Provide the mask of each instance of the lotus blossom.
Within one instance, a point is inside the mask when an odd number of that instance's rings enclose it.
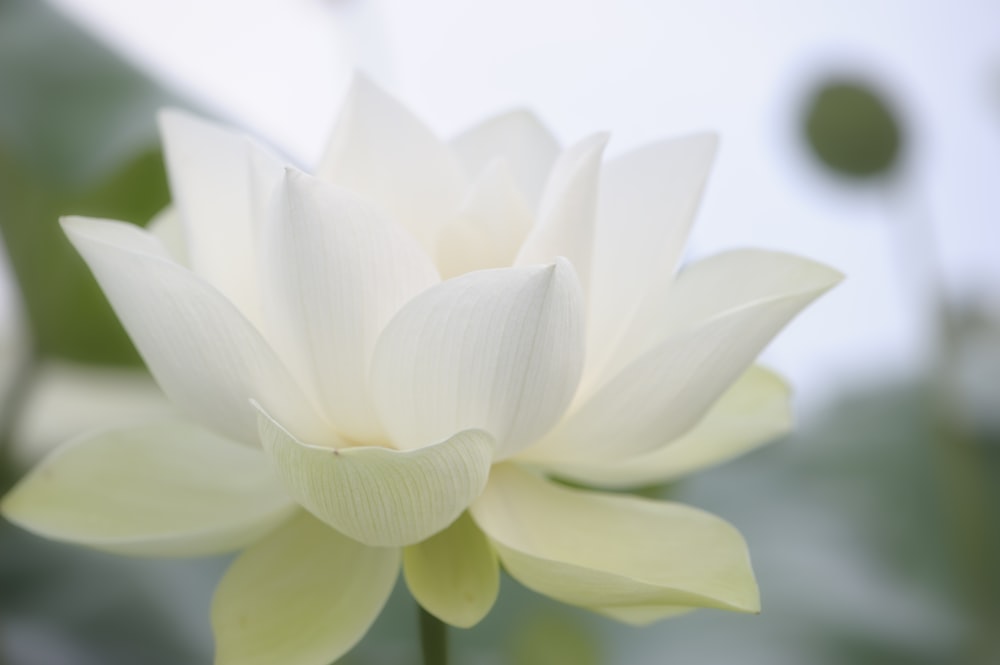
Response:
[[[602,164],[607,135],[594,135],[564,150],[532,114],[522,111],[501,115],[445,143],[378,87],[358,77],[314,176],[297,170],[246,136],[175,110],[159,118],[174,204],[149,226],[71,217],[62,222],[164,392],[189,420],[144,423],[85,434],[56,451],[4,498],[6,517],[42,536],[133,556],[200,556],[242,550],[217,588],[212,609],[218,664],[316,665],[334,660],[358,642],[380,612],[401,570],[414,597],[427,611],[453,626],[471,627],[488,613],[498,593],[500,568],[537,593],[629,623],[643,624],[700,606],[757,613],[758,594],[743,537],[723,519],[684,505],[600,490],[655,484],[737,456],[777,436],[789,428],[788,388],[774,373],[751,364],[765,345],[800,310],[841,278],[837,271],[799,257],[770,251],[731,251],[679,268],[684,242],[716,149],[716,137],[704,134],[657,142]]]

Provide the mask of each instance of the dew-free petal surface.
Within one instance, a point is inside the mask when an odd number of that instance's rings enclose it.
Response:
[[[641,308],[661,308],[665,290],[669,288],[686,242],[719,141],[715,135],[706,133],[665,140],[641,147],[609,161],[601,172],[588,327],[588,377],[602,368]]]
[[[608,459],[648,452],[693,427],[724,391],[746,370],[764,347],[797,313],[843,278],[841,274],[823,265],[786,254],[748,250],[728,253],[701,262],[682,272],[664,304],[661,320],[645,329],[623,349],[622,367],[597,389],[578,396],[572,412],[539,444],[550,457]]]
[[[533,209],[537,207],[550,171],[559,153],[560,147],[553,135],[532,112],[525,110],[515,110],[491,118],[459,135],[451,143],[471,177],[476,177],[493,161],[499,157],[508,162],[520,189]]]
[[[234,550],[253,542],[289,518],[298,509],[280,486],[262,452],[222,438],[189,423],[165,421],[105,431],[78,437],[48,456],[5,497],[2,506],[4,517],[30,531],[45,537],[122,554],[154,556],[204,556]]]
[[[216,665],[328,665],[348,651],[362,638],[383,608],[398,576],[399,549],[369,547],[344,536],[306,513],[300,513],[295,519],[241,554],[227,571],[215,592],[212,608],[212,622],[216,643]]]
[[[180,110],[170,109],[160,112],[159,121],[168,176],[175,207],[184,230],[184,237],[192,269],[221,291],[252,319],[257,320],[259,306],[255,274],[259,228],[256,193],[263,185],[261,178],[275,182],[281,173],[282,162],[247,136]]]
[[[335,447],[306,444],[293,437],[263,411],[258,417],[262,443],[288,493],[318,518],[352,538],[371,546],[402,546],[419,542],[446,527],[460,515],[485,486],[494,450],[494,440],[484,432],[473,430],[460,432],[436,444],[408,452],[376,447]]]
[[[398,309],[415,295],[440,280],[431,259],[404,229],[382,218],[376,210],[350,192],[295,170],[288,170],[278,191],[272,217],[266,228],[264,285],[267,291],[266,312],[284,356],[297,368],[296,376],[307,377],[327,416],[342,435],[357,441],[378,440],[383,434],[370,397],[368,372],[377,336]]]
[[[500,586],[499,564],[491,543],[466,513],[446,529],[423,541],[404,549],[403,570],[409,590],[424,609],[446,623],[463,628],[472,627],[486,616],[496,600]]]
[[[300,436],[319,436],[328,429],[277,356],[247,318],[217,290],[184,267],[172,262],[156,237],[130,224],[82,218],[65,218],[62,224],[75,247],[83,256],[157,382],[175,405],[203,424],[231,438],[248,443],[256,443],[256,414],[249,401],[253,398],[285,422]]]
[[[697,425],[676,439],[662,441],[659,447],[648,453],[614,459],[589,460],[585,457],[570,454],[546,460],[543,447],[530,448],[518,457],[562,477],[591,486],[618,489],[663,483],[704,468],[730,460],[754,449],[788,432],[792,424],[789,387],[778,375],[761,367],[751,367],[716,402]]]
[[[468,180],[455,153],[401,104],[361,75],[356,75],[317,171],[319,176],[359,194],[413,234],[428,251],[432,251],[436,231],[456,212]]]
[[[465,429],[484,429],[498,440],[497,458],[509,455],[531,443],[554,424],[568,404],[577,385],[583,357],[583,303],[579,284],[569,263],[561,259],[554,265],[477,271],[447,281],[423,293],[404,307],[389,324],[378,342],[373,364],[372,383],[378,413],[394,444],[405,449],[422,447]]]
[[[510,464],[496,467],[485,492],[469,509],[478,526],[492,539],[505,570],[527,587],[565,603],[606,610],[639,607],[709,607],[746,612],[759,611],[759,598],[745,542],[737,530],[719,517],[682,505],[635,497],[568,489]]]

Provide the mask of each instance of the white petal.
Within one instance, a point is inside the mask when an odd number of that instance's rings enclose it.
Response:
[[[526,265],[551,262],[560,256],[568,258],[576,270],[585,292],[589,285],[594,238],[600,162],[609,138],[609,134],[597,134],[581,141],[564,152],[554,165],[540,205],[537,222],[518,253],[515,265]]]
[[[433,264],[417,243],[401,228],[385,220],[355,195],[314,177],[290,170],[279,190],[273,218],[269,221],[265,254],[268,322],[281,330],[272,337],[281,341],[283,354],[295,366],[297,376],[308,377],[328,417],[343,435],[358,442],[384,439],[370,396],[368,373],[377,336],[400,307],[418,293],[440,280]]]
[[[259,416],[260,438],[289,494],[318,518],[351,538],[372,546],[402,546],[418,542],[443,529],[456,519],[481,492],[487,479],[494,449],[494,440],[484,432],[473,430],[464,431],[438,443],[413,451],[402,452],[378,447],[335,447],[338,442],[325,441],[329,445],[310,445],[296,439],[262,411]]]
[[[215,592],[212,608],[212,622],[216,644],[216,665],[326,665],[346,653],[362,638],[383,608],[398,576],[399,550],[369,547],[348,539],[305,513],[240,555],[226,573]]]
[[[588,397],[540,444],[551,459],[614,459],[649,451],[693,427],[722,393],[747,368],[764,347],[799,311],[839,281],[842,276],[831,268],[797,257],[767,252],[745,251],[729,253],[707,260],[682,273],[664,306],[663,328],[650,328],[649,337],[659,340],[649,348],[637,341],[629,346],[639,354]]]
[[[519,192],[506,161],[496,160],[486,167],[470,190],[456,218],[442,228],[438,235],[436,246],[437,263],[443,276],[447,278],[475,270],[511,266],[533,223],[532,215],[527,203]]]
[[[485,493],[469,509],[478,526],[492,539],[507,573],[529,588],[569,604],[600,609],[644,607],[709,607],[748,612],[759,611],[759,598],[744,541],[737,530],[723,520],[702,511],[682,505],[627,496],[574,490],[554,484],[511,464],[495,467]]]
[[[485,617],[493,606],[499,591],[500,580],[498,559],[490,542],[466,513],[447,528],[423,542],[404,548],[404,575],[411,593],[424,609],[446,623],[463,628],[472,627]]]
[[[412,233],[429,252],[433,251],[434,238],[440,226],[453,216],[459,205],[466,185],[466,179],[460,163],[447,144],[440,141],[425,125],[398,102],[361,75],[356,76],[318,169],[318,175],[338,185],[358,193]]]
[[[263,185],[255,180],[263,177],[272,183],[280,177],[282,164],[245,135],[177,110],[162,111],[159,117],[167,167],[173,199],[182,223],[192,269],[221,291],[252,319],[257,320],[258,304],[255,273],[258,226],[255,219],[256,191]]]
[[[169,255],[175,262],[186,266],[190,266],[184,228],[177,210],[172,206],[167,206],[151,219],[146,228],[153,235],[163,244]]]
[[[3,499],[3,516],[38,535],[123,554],[154,556],[204,556],[237,549],[255,541],[290,517],[297,509],[278,484],[263,453],[216,436],[191,424],[163,422],[84,435],[70,442],[44,460]]]
[[[427,290],[402,309],[384,331],[377,344],[372,373],[375,401],[382,421],[397,447],[418,448],[465,429],[483,429],[497,438],[499,458],[513,454],[543,434],[558,420],[574,393],[582,365],[583,350],[582,327],[583,312],[582,293],[571,266],[563,259],[553,265],[472,272]]]
[[[711,408],[702,420],[685,434],[673,440],[661,440],[659,447],[646,454],[611,460],[592,460],[585,457],[568,455],[560,459],[546,459],[543,447],[530,448],[518,457],[565,478],[596,487],[613,488],[638,487],[666,482],[701,469],[735,458],[789,431],[791,422],[788,386],[779,376],[761,367],[752,367],[733,384]]]
[[[665,290],[669,287],[681,256],[717,147],[717,137],[712,134],[699,134],[650,144],[610,161],[602,171],[588,326],[588,359],[586,383],[609,359],[621,336],[643,306],[654,309],[661,309]]]
[[[149,233],[129,224],[81,218],[65,218],[62,222],[67,235],[88,264],[154,377],[174,404],[204,424],[238,441],[256,442],[256,414],[248,400],[256,399],[301,436],[320,436],[329,429],[313,409],[275,354],[248,320],[216,290],[188,270],[168,260],[164,247]]]
[[[534,209],[541,199],[546,180],[560,150],[559,144],[549,131],[534,114],[526,110],[516,110],[489,119],[452,140],[452,145],[470,175],[479,175],[495,158],[502,157],[510,164],[521,191]]]

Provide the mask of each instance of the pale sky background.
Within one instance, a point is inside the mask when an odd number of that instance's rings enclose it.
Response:
[[[798,252],[838,267],[849,279],[794,323],[766,352],[764,360],[790,378],[806,411],[821,405],[845,383],[915,371],[927,361],[930,336],[920,263],[907,265],[892,244],[909,239],[904,226],[923,214],[933,221],[949,292],[954,297],[987,299],[1000,308],[1000,4],[993,0],[920,1],[916,0],[712,0],[697,2],[635,0],[130,0],[51,0],[86,27],[162,81],[221,116],[246,127],[308,165],[318,157],[353,66],[365,70],[414,109],[441,135],[450,136],[490,114],[516,106],[530,106],[567,143],[599,129],[613,131],[611,154],[659,137],[703,129],[719,130],[723,143],[690,246],[690,258],[737,246],[760,246]],[[826,72],[857,74],[882,84],[902,111],[911,136],[908,195],[892,204],[877,192],[852,189],[823,178],[797,145],[798,112],[811,84]]]

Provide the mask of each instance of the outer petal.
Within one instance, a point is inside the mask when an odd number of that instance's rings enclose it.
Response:
[[[581,141],[564,152],[554,166],[541,202],[537,222],[518,253],[515,265],[526,265],[552,262],[558,255],[568,258],[575,268],[586,293],[590,278],[601,157],[609,138],[609,134],[597,134]]]
[[[429,252],[433,250],[434,237],[442,224],[455,214],[466,185],[466,178],[460,163],[449,147],[434,136],[428,128],[399,103],[361,75],[356,76],[317,172],[320,176],[361,195],[411,232]]]
[[[791,255],[750,251],[730,253],[705,261],[682,274],[665,307],[660,340],[649,348],[638,338],[628,346],[639,354],[589,397],[585,393],[577,409],[540,444],[549,458],[588,460],[611,459],[648,452],[693,427],[724,391],[746,369],[772,337],[802,309],[841,279],[841,275],[828,267]],[[648,337],[658,338],[654,331]]]
[[[274,338],[285,342],[284,356],[295,364],[297,376],[308,377],[330,419],[342,434],[356,441],[370,441],[384,438],[372,405],[367,375],[378,334],[400,307],[419,292],[440,281],[432,261],[403,229],[385,220],[353,194],[312,176],[289,170],[279,191],[273,216],[267,229],[266,278],[268,320],[282,329]]]
[[[232,438],[245,442],[256,441],[256,415],[248,401],[254,398],[285,422],[292,423],[299,436],[320,436],[329,428],[314,412],[293,379],[251,323],[217,291],[184,268],[168,260],[164,247],[151,235],[130,224],[71,217],[62,223],[73,244],[85,259],[155,378],[173,403],[203,423]]]
[[[510,266],[533,223],[532,214],[505,161],[495,160],[486,167],[470,190],[457,216],[440,230],[436,245],[436,257],[443,276],[448,278],[474,270]]]
[[[184,228],[177,210],[172,206],[168,205],[151,219],[146,228],[153,235],[163,244],[169,255],[175,262],[188,267],[190,266]]]
[[[407,584],[414,597],[427,611],[448,624],[464,628],[472,627],[485,617],[493,606],[499,591],[500,578],[497,557],[492,545],[467,514],[463,514],[451,526],[428,539],[404,549],[404,573]]]
[[[215,593],[212,609],[212,622],[216,640],[216,665],[327,665],[351,649],[363,636],[381,611],[398,577],[399,553],[396,549],[367,547],[342,535],[303,512],[294,520],[242,554],[227,571]]]
[[[265,179],[275,182],[281,173],[281,162],[246,136],[178,110],[162,111],[159,117],[171,190],[183,227],[192,269],[221,291],[250,317],[256,320],[258,305],[255,275],[257,248],[256,191],[262,188],[262,183],[254,181],[266,173]]]
[[[582,330],[583,308],[579,285],[570,265],[562,259],[557,264],[474,272],[448,281],[421,294],[398,313],[379,339],[373,363],[372,383],[378,412],[394,443],[403,448],[418,448],[466,429],[483,429],[498,439],[498,457],[513,454],[546,432],[558,419],[573,396],[582,366],[583,348]]]
[[[559,144],[550,132],[532,112],[525,110],[516,110],[490,119],[456,137],[451,144],[470,175],[479,175],[495,158],[502,157],[510,164],[522,193],[533,207],[538,205],[550,170],[559,153]]]
[[[671,284],[717,148],[717,137],[713,134],[699,134],[648,145],[610,161],[602,171],[588,327],[588,378],[609,360],[622,335],[641,308],[661,309],[665,291]]]
[[[291,516],[297,509],[278,484],[263,453],[218,437],[190,424],[164,422],[80,436],[49,456],[14,488],[3,500],[3,515],[27,530],[48,538],[82,544],[121,554],[160,556],[202,556],[238,549],[256,540]]]
[[[761,367],[750,367],[722,396],[700,422],[685,434],[675,440],[662,442],[660,447],[649,453],[617,460],[592,461],[585,458],[544,459],[544,448],[530,448],[519,458],[539,466],[562,477],[597,487],[612,488],[635,487],[665,482],[701,469],[739,456],[787,432],[792,427],[788,386],[779,376]]]
[[[263,412],[259,416],[260,435],[265,450],[270,456],[278,476],[295,499],[318,518],[350,537],[371,546],[399,546],[413,544],[431,536],[451,524],[482,491],[488,476],[495,441],[486,433],[474,430],[464,431],[434,445],[406,452],[374,447],[335,448],[301,443]]]
[[[658,607],[709,607],[748,612],[759,611],[759,598],[744,541],[736,529],[719,518],[687,506],[632,497],[573,490],[556,485],[510,464],[496,467],[484,494],[472,505],[471,512],[479,527],[491,538],[507,571],[525,586],[566,603],[613,612],[615,608]]]

